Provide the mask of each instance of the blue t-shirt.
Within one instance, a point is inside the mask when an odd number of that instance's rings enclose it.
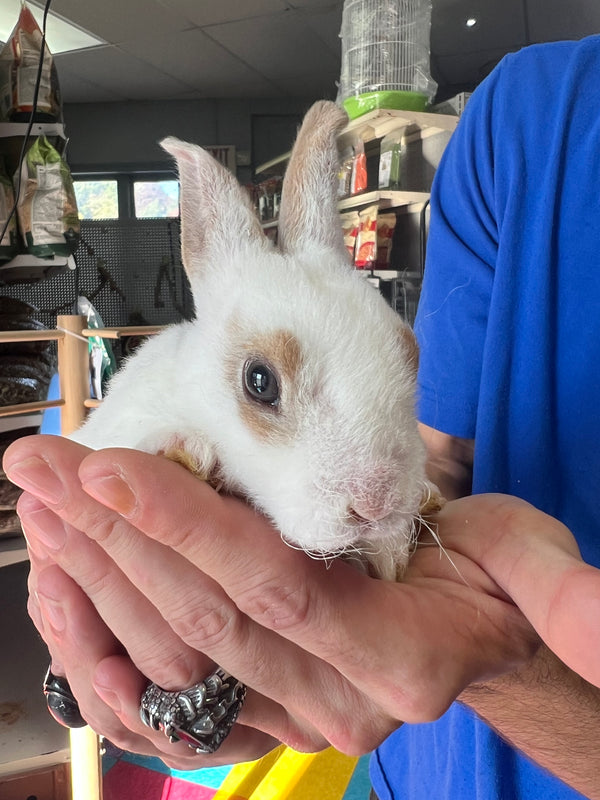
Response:
[[[444,155],[432,191],[431,225],[423,291],[415,328],[420,343],[419,416],[424,423],[452,435],[475,439],[474,492],[497,491],[520,496],[561,520],[574,532],[585,560],[600,567],[600,515],[597,508],[600,485],[600,36],[580,41],[536,45],[506,57],[474,93]],[[380,800],[549,800],[582,797],[507,745],[468,709],[455,703],[439,722],[403,726],[378,749],[371,761],[372,782]]]

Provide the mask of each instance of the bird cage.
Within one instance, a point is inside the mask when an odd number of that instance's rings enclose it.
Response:
[[[341,33],[342,44],[341,72],[338,101],[342,102],[351,118],[378,107],[423,110],[434,95],[437,88],[429,73],[431,0],[344,0]]]

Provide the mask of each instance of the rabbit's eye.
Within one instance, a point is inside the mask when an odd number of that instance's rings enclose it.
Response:
[[[277,406],[279,401],[279,385],[276,375],[270,366],[257,360],[253,360],[246,363],[244,370],[244,383],[245,389],[251,398],[259,402],[272,406]]]

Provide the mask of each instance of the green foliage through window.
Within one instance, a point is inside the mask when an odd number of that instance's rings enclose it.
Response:
[[[84,219],[115,219],[119,218],[118,188],[116,179],[103,179],[99,180],[74,180],[74,186],[78,208],[79,218]]]
[[[175,180],[146,181],[136,180],[133,184],[135,217],[140,218],[152,218],[175,217],[179,216],[179,183]]]

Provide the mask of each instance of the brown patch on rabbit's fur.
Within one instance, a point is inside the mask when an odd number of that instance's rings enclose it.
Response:
[[[270,333],[241,340],[242,334],[240,329],[232,330],[234,344],[227,359],[226,372],[228,378],[235,390],[240,416],[246,425],[260,438],[281,441],[293,437],[296,427],[296,421],[293,413],[291,400],[296,394],[294,387],[303,361],[302,349],[296,337],[287,330],[277,330]],[[265,361],[276,372],[279,383],[280,395],[279,406],[273,407],[257,402],[248,397],[243,387],[243,370],[246,363],[253,359]],[[230,328],[238,328],[234,325]]]

